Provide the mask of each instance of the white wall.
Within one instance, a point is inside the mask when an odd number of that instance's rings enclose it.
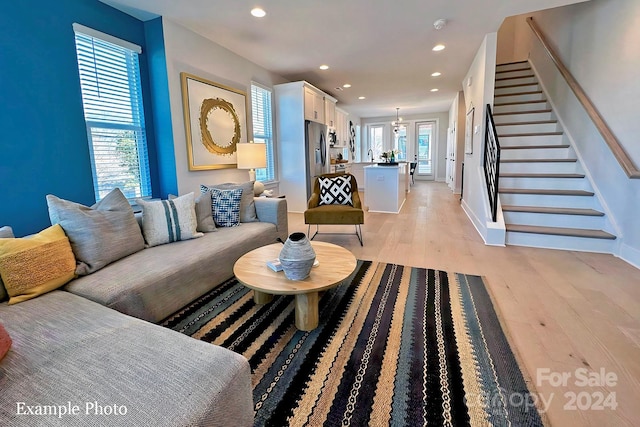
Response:
[[[463,87],[465,103],[465,119],[467,113],[474,107],[473,132],[472,138],[473,144],[472,154],[464,154],[464,169],[463,208],[487,244],[494,245],[504,245],[505,237],[504,223],[500,217],[496,223],[492,221],[483,169],[483,157],[486,104],[493,105],[494,85],[496,61],[497,33],[491,33],[486,35],[463,82]],[[471,78],[471,85],[467,84]]]
[[[462,185],[462,165],[464,161],[465,124],[466,105],[463,91],[460,91],[453,100],[449,113],[449,128],[453,130],[455,142],[455,169],[453,187],[452,191],[456,194],[460,194]]]
[[[252,80],[269,87],[288,81],[283,78],[268,71],[244,58],[197,34],[163,17],[163,27],[165,42],[167,70],[171,109],[178,189],[180,194],[191,192],[199,193],[199,185],[226,182],[242,182],[248,180],[248,170],[225,169],[202,171],[188,171],[187,149],[180,77],[182,71],[249,93]],[[252,135],[251,106],[247,96],[247,122],[248,135]]]
[[[429,113],[405,116],[401,115],[403,119],[403,123],[407,124],[407,161],[413,161],[414,156],[415,126],[416,122],[429,121],[436,121],[437,143],[432,154],[435,169],[434,180],[444,182],[446,179],[446,164],[445,160],[447,144],[447,128],[449,121],[449,112],[441,112],[439,113]],[[368,133],[368,125],[375,124],[385,124],[384,145],[384,149],[388,150],[392,149],[393,143],[393,128],[390,123],[396,120],[396,115],[383,117],[367,118],[361,119],[362,131],[362,161],[368,161],[367,152],[369,148]]]
[[[639,108],[640,86],[638,79],[640,67],[640,2],[636,0],[593,0],[588,2],[526,15],[532,16],[574,77],[584,90],[636,165],[640,165],[640,144],[637,139],[640,132]],[[530,57],[551,102],[586,169],[587,174],[601,199],[618,237],[619,247],[616,254],[640,267],[640,227],[637,220],[640,209],[640,180],[627,178],[608,147],[565,82],[533,36],[524,16],[519,16],[515,23],[513,60]]]

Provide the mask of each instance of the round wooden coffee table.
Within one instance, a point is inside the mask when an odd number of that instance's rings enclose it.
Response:
[[[319,318],[318,308],[319,292],[336,286],[349,276],[355,269],[357,261],[353,254],[345,248],[333,244],[322,242],[311,242],[315,252],[319,265],[312,268],[309,276],[303,280],[297,281],[287,279],[283,271],[275,272],[267,266],[265,262],[277,259],[282,248],[282,244],[278,243],[260,247],[244,255],[235,263],[233,271],[239,282],[254,291],[254,299],[257,304],[265,304],[271,301],[274,295],[295,295],[295,323],[298,330],[309,331],[314,329],[318,326]]]

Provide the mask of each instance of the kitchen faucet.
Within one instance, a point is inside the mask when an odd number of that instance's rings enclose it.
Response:
[[[368,151],[368,156],[370,156],[370,162],[373,162],[373,150],[370,148]]]

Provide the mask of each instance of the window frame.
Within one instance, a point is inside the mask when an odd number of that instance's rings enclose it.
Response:
[[[274,114],[274,92],[272,88],[251,80],[250,92],[252,128],[252,138],[254,142],[264,142],[267,147],[267,168],[256,169],[256,180],[265,183],[272,183],[277,181],[277,174],[276,176],[277,167],[276,163],[277,161],[275,141]],[[265,123],[264,129],[270,130],[270,134],[261,134],[257,133],[256,118],[257,111],[254,107],[254,87],[257,90],[263,91],[269,94],[269,114],[268,123]],[[255,102],[260,102],[256,100]]]
[[[152,197],[151,174],[149,165],[148,144],[146,130],[139,55],[143,52],[140,46],[79,24],[73,23],[74,39],[84,118],[86,126],[95,198],[97,202],[115,188],[120,188],[129,199]],[[104,150],[105,161],[101,163],[95,149]],[[134,183],[131,187],[116,181]],[[114,169],[115,173],[108,175]]]

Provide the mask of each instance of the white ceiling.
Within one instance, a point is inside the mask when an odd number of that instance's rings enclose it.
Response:
[[[396,0],[325,0],[321,1],[287,0],[146,0],[100,0],[142,20],[161,16],[180,24],[265,68],[290,80],[306,80],[339,100],[339,105],[360,117],[394,116],[396,107],[400,107],[400,115],[447,111],[456,93],[462,89],[462,82],[485,35],[497,31],[505,17],[580,2],[584,0]],[[260,5],[268,14],[260,19],[250,16],[250,9]],[[447,19],[448,25],[437,31],[432,24],[439,18]],[[439,43],[446,44],[446,50],[434,53],[430,48]],[[336,90],[346,83],[353,85],[350,89]],[[331,68],[325,71],[317,69],[323,63]],[[436,78],[429,76],[437,70],[443,75]],[[366,96],[366,100],[358,100],[358,96]],[[429,92],[436,87],[438,92]]]

